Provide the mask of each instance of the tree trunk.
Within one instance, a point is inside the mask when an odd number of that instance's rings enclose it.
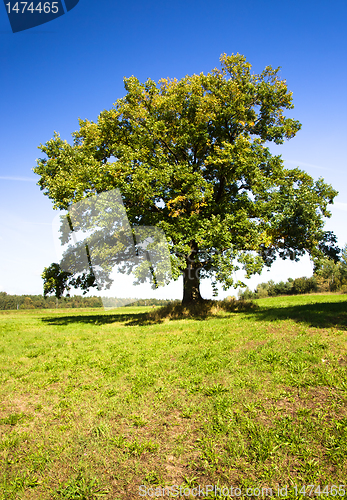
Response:
[[[190,243],[190,247],[191,251],[189,255],[186,260],[187,266],[183,273],[183,297],[182,304],[196,303],[203,300],[200,294],[200,272],[201,266],[197,258],[198,248],[196,243],[193,239]]]

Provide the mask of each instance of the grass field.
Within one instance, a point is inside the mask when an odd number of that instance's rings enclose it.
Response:
[[[308,295],[257,300],[255,308],[238,312],[215,311],[212,315],[167,320],[149,308],[123,308],[107,312],[98,310],[58,310],[0,311],[0,499],[138,499],[146,492],[159,495],[165,486],[181,485],[182,497],[198,486],[238,487],[234,494],[240,498],[259,498],[258,492],[246,488],[272,488],[274,496],[284,487],[281,498],[307,498],[309,489],[301,490],[304,485],[315,484],[310,496],[337,497],[344,492],[331,487],[347,484],[347,295]],[[205,498],[215,498],[210,492]]]

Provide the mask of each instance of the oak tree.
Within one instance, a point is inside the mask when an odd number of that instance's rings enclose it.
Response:
[[[327,207],[338,193],[322,179],[315,180],[299,168],[285,169],[281,156],[270,154],[269,143],[281,144],[287,139],[293,138],[302,126],[298,121],[285,116],[284,111],[293,109],[292,94],[277,70],[268,65],[260,74],[253,73],[249,62],[240,54],[228,56],[224,54],[220,58],[221,66],[206,74],[195,74],[179,79],[164,78],[157,83],[150,79],[143,83],[133,76],[124,79],[126,95],[115,102],[112,108],[101,112],[97,121],[79,120],[79,130],[73,133],[73,145],[56,135],[39,149],[47,156],[38,160],[34,172],[40,176],[39,186],[54,203],[54,208],[65,210],[84,198],[116,188],[120,190],[131,227],[154,226],[164,231],[171,254],[172,274],[174,280],[183,274],[183,302],[200,300],[200,280],[210,276],[215,289],[218,282],[226,289],[241,284],[233,279],[233,271],[243,266],[247,278],[273,263],[277,256],[297,260],[307,252],[314,259],[319,257],[329,246],[330,233],[324,231],[324,217],[330,217]]]

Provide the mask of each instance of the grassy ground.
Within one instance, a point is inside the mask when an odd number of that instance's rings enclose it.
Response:
[[[345,485],[347,476],[347,295],[308,295],[257,300],[257,308],[232,312],[218,310],[209,315],[185,317],[177,309],[170,319],[149,308],[125,308],[111,311],[85,310],[0,311],[0,499],[138,499],[146,492],[159,495],[165,486],[182,485],[182,497],[197,485],[241,488],[232,495],[245,498],[247,488],[273,488],[273,494],[278,496],[278,487],[283,488],[281,498],[306,498],[309,492],[303,485],[314,484],[313,496],[334,497],[336,492],[331,485]],[[257,491],[248,490],[248,498],[260,498]]]

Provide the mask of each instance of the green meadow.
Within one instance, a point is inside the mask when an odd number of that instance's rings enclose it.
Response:
[[[107,311],[96,309],[77,309],[0,311],[0,499],[139,499],[140,486],[153,494],[173,485],[180,485],[187,495],[194,487],[208,485],[239,488],[243,498],[259,498],[258,494],[245,496],[246,488],[288,488],[288,493],[280,498],[341,497],[344,488],[335,490],[333,486],[347,485],[347,295],[330,294],[281,297],[261,299],[252,304],[232,302],[189,312],[177,306],[170,308],[129,307]],[[314,484],[309,496],[301,487]],[[213,493],[201,498],[215,498]]]

